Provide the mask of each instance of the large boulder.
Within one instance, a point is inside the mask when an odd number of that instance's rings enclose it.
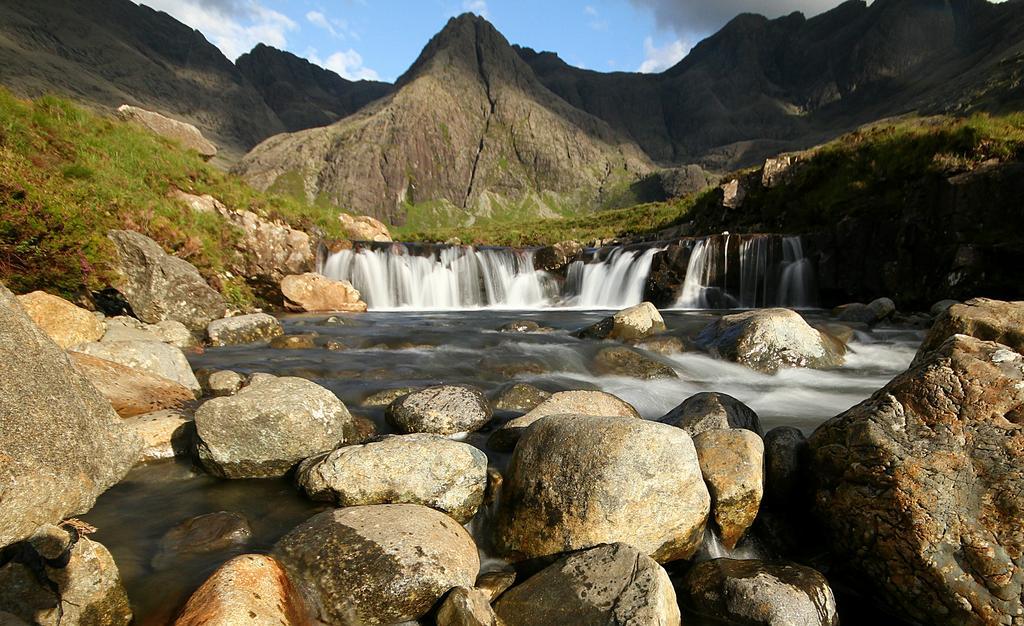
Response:
[[[684,431],[670,426],[634,418],[555,415],[540,419],[529,428],[515,448],[502,490],[497,522],[498,548],[512,559],[540,557],[617,541],[628,543],[661,562],[690,557],[701,544],[710,508],[710,496],[703,480],[693,442]]]
[[[499,621],[491,606],[488,593],[482,589],[463,587],[456,587],[448,593],[437,612],[436,621],[437,626],[500,626]]]
[[[723,393],[713,392],[702,392],[691,396],[658,420],[683,429],[693,437],[709,430],[743,428],[760,435],[762,430],[757,414],[745,404],[733,397]]]
[[[724,316],[704,328],[696,340],[698,345],[717,357],[742,364],[753,369],[767,373],[775,373],[779,368],[790,367],[827,368],[841,366],[844,360],[845,350],[842,344],[812,327],[796,312],[788,309],[777,308],[753,310]]]
[[[183,324],[175,320],[166,320],[153,324],[148,324],[127,316],[119,316],[106,319],[106,331],[103,335],[101,342],[134,340],[149,341],[158,341],[170,344],[183,349],[196,347],[200,343],[192,332]]]
[[[79,352],[69,352],[68,356],[74,366],[111,404],[118,415],[125,418],[167,409],[176,409],[195,401],[195,395],[193,391],[176,381],[139,369]]]
[[[127,427],[136,433],[144,444],[139,462],[151,462],[189,456],[194,446],[194,424],[192,416],[186,412],[171,410],[162,410],[128,418],[124,422]]]
[[[555,393],[522,416],[508,421],[493,433],[487,444],[500,451],[509,451],[514,447],[527,427],[544,417],[551,415],[567,414],[600,417],[623,417],[640,419],[640,415],[632,405],[609,393],[593,390],[574,390]]]
[[[651,302],[644,302],[623,310],[592,325],[576,332],[575,336],[582,338],[607,339],[622,341],[631,341],[646,338],[666,330],[666,326],[658,309]]]
[[[77,344],[97,341],[104,335],[105,323],[91,312],[79,307],[64,299],[41,291],[36,291],[17,297],[19,303],[37,326],[41,329],[61,348],[66,349]]]
[[[593,370],[597,375],[622,376],[647,380],[671,378],[678,378],[678,375],[672,367],[664,363],[653,359],[630,348],[622,346],[601,348],[595,356],[593,362]]]
[[[482,503],[487,482],[487,456],[474,446],[431,434],[412,434],[389,437],[362,445],[344,446],[324,456],[311,458],[300,466],[296,481],[312,499],[335,502],[341,506],[408,503],[429,506],[446,513],[461,523],[468,523]]]
[[[203,331],[210,321],[224,316],[226,307],[223,297],[206,283],[196,268],[186,261],[168,254],[153,240],[137,232],[121,230],[111,230],[107,235],[114,242],[118,258],[117,267],[121,278],[115,286],[128,302],[137,318],[145,322],[154,323],[166,320],[177,320],[193,331]]]
[[[538,624],[559,624],[565,626],[587,626],[595,624],[628,624],[638,626],[678,626],[682,621],[673,586],[666,571],[656,562],[632,546],[622,543],[612,543],[566,556],[502,595],[495,606],[495,611],[505,626],[530,626]]]
[[[815,570],[800,565],[781,563],[766,563],[754,560],[715,559],[697,564],[687,574],[682,584],[690,605],[700,614],[711,615],[733,626],[773,626],[780,625],[821,626],[840,626],[834,595],[825,578]]]
[[[411,393],[398,398],[389,405],[386,412],[387,421],[400,432],[405,433],[423,432],[447,435],[476,431],[488,423],[492,415],[491,407],[482,391],[474,387],[463,385],[439,385]]]
[[[119,481],[136,462],[142,444],[123,424],[106,399],[74,368],[63,350],[32,322],[10,291],[0,285],[0,360],[3,364],[3,373],[0,377],[0,538],[0,547],[27,538],[40,524],[59,521],[90,509],[98,495]]]
[[[241,624],[274,624],[280,626],[304,626],[310,621],[307,609],[299,591],[292,585],[280,564],[270,556],[247,554],[232,558],[216,570],[190,598],[175,622],[175,626],[199,626]]]
[[[154,341],[113,341],[109,342],[97,342],[76,346],[73,351],[115,363],[176,382],[196,394],[201,393],[201,386],[196,378],[186,357],[180,349],[165,343]]]
[[[916,358],[918,362],[926,358],[933,351],[940,347],[952,336],[957,334],[968,335],[986,341],[993,341],[1007,346],[1018,352],[1024,353],[1024,301],[1009,302],[980,298],[949,306],[938,316],[922,344]]]
[[[1016,623],[1024,612],[1022,597],[1024,538],[1024,456],[1024,357],[1006,346],[956,334],[864,402],[823,424],[810,438],[815,513],[826,532],[830,546],[848,577],[912,622],[938,624]]]
[[[189,123],[173,119],[159,113],[126,104],[117,108],[117,114],[122,120],[139,124],[153,133],[179,143],[185,149],[194,150],[207,161],[217,155],[217,146],[205,138],[199,129]]]
[[[306,590],[322,621],[332,623],[390,624],[417,619],[424,615],[453,587],[472,587],[479,572],[480,563],[477,548],[467,531],[448,516],[430,508],[411,504],[350,507],[323,512],[296,527],[278,542],[273,552],[297,586]]]
[[[543,247],[537,250],[534,255],[534,266],[537,271],[558,272],[563,270],[573,261],[577,259],[583,250],[583,246],[579,242],[573,241],[563,241],[550,246]]]
[[[307,273],[299,275],[290,275],[283,278],[280,284],[285,306],[288,310],[302,312],[363,312],[367,310],[367,305],[361,298],[359,291],[354,288],[350,282],[333,280],[316,273]]]
[[[283,325],[274,317],[265,313],[250,314],[218,319],[210,322],[207,327],[207,332],[212,346],[222,346],[269,341],[276,337],[284,334]]]
[[[227,222],[235,226],[242,234],[234,243],[234,254],[230,262],[231,270],[246,278],[248,284],[260,294],[276,303],[280,300],[279,283],[285,276],[312,271],[316,261],[314,246],[309,234],[279,221],[268,220],[251,211],[226,209],[222,205],[217,209]]]
[[[231,396],[214,398],[203,403],[196,412],[197,455],[204,468],[212,474],[225,478],[241,478],[282,476],[304,459],[335,448],[353,434],[354,422],[345,405],[330,391],[310,381],[300,378],[263,375],[254,377],[248,386]]]
[[[360,216],[352,216],[341,212],[338,217],[341,224],[342,229],[351,240],[373,242],[391,242],[392,238],[387,226],[378,220],[372,217],[364,215]]]
[[[702,474],[710,492],[712,502],[711,517],[723,545],[728,549],[733,549],[753,523],[758,514],[764,490],[763,466],[764,462],[764,446],[762,440],[757,434],[745,429],[708,430],[693,438]]]

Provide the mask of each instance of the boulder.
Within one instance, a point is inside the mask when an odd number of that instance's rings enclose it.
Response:
[[[961,302],[957,300],[947,299],[945,300],[941,300],[932,305],[929,311],[930,314],[933,318],[938,317],[954,305],[960,304]]]
[[[505,626],[531,626],[537,624],[559,624],[565,626],[587,626],[595,624],[629,624],[639,626],[680,626],[681,618],[673,586],[666,571],[655,561],[634,547],[623,542],[596,547],[564,557],[502,595],[495,606],[495,612]]]
[[[103,335],[105,327],[104,321],[91,312],[75,305],[64,299],[39,290],[25,295],[17,296],[18,302],[35,324],[53,340],[59,347],[66,349],[78,344],[98,341]]]
[[[763,466],[764,462],[764,444],[758,435],[746,429],[707,430],[693,438],[702,474],[711,496],[711,517],[722,543],[727,549],[732,550],[754,522],[759,510],[764,490]]]
[[[489,601],[492,603],[515,583],[516,579],[516,574],[515,570],[500,570],[480,574],[473,588],[484,591],[488,595]]]
[[[476,513],[483,500],[487,479],[488,456],[473,446],[431,434],[412,434],[388,437],[362,445],[344,446],[326,455],[308,459],[300,467],[295,480],[311,499],[334,502],[340,506],[407,503],[425,505],[446,513],[461,523],[467,523]]]
[[[98,495],[122,479],[138,458],[142,444],[124,425],[109,403],[73,366],[63,350],[32,322],[10,291],[0,285],[0,361],[4,365],[0,379],[0,548],[28,537],[40,524],[62,520],[90,509]]]
[[[194,150],[202,157],[207,160],[211,159],[217,155],[217,146],[205,138],[199,129],[192,124],[173,119],[159,113],[126,104],[117,109],[118,117],[124,121],[137,123],[153,133],[164,137],[178,143],[187,150]]]
[[[891,317],[897,311],[894,301],[886,297],[882,297],[874,300],[868,304],[869,309],[874,313],[876,321],[882,321]]]
[[[223,346],[268,341],[275,337],[283,335],[284,331],[280,321],[264,312],[214,320],[207,326],[207,332],[212,346]]]
[[[437,612],[436,621],[437,626],[499,626],[498,619],[491,606],[487,591],[465,587],[456,587],[448,593]]]
[[[495,402],[495,409],[505,411],[530,411],[552,395],[548,392],[526,383],[517,383],[502,391]]]
[[[347,281],[336,281],[316,273],[306,273],[299,275],[290,275],[283,278],[280,284],[281,291],[285,299],[285,306],[288,310],[304,312],[363,312],[367,310],[367,304],[361,300],[360,293]]]
[[[840,626],[833,593],[824,577],[813,569],[795,564],[775,563],[771,564],[754,560],[715,559],[697,564],[687,574],[682,585],[690,605],[700,614],[711,615],[733,626],[762,626],[785,625],[816,626]]]
[[[226,307],[223,297],[209,286],[194,266],[184,260],[168,254],[153,240],[137,232],[121,230],[113,230],[108,233],[117,251],[117,266],[120,276],[118,284],[114,285],[129,303],[136,317],[144,322],[155,323],[166,320],[177,320],[193,331],[203,331],[210,321],[224,316]]]
[[[741,207],[746,197],[747,193],[745,182],[739,179],[733,179],[723,183],[720,187],[723,199],[722,204],[726,209],[737,209]]]
[[[781,425],[769,431],[764,437],[764,462],[765,502],[777,508],[792,509],[792,505],[803,495],[805,481],[809,478],[807,469],[808,453],[807,439],[799,429]]]
[[[402,433],[424,432],[445,435],[476,431],[488,423],[492,414],[489,403],[483,393],[477,388],[464,385],[439,385],[411,393],[394,400],[387,408],[386,416],[388,423]]]
[[[833,315],[843,322],[848,322],[868,324],[875,324],[892,316],[896,311],[896,304],[890,298],[879,298],[867,304],[859,303],[852,303],[833,308]]]
[[[97,342],[76,346],[73,351],[115,363],[175,382],[188,389],[194,394],[201,394],[201,387],[193,372],[189,363],[183,352],[178,348],[161,342],[151,341],[113,341],[109,342]]]
[[[522,416],[508,421],[495,431],[489,439],[488,446],[500,451],[510,451],[516,444],[527,427],[542,418],[551,415],[570,414],[583,416],[641,418],[640,414],[628,403],[611,394],[599,391],[575,390],[555,393]]]
[[[111,404],[118,415],[125,418],[167,409],[178,409],[191,403],[196,399],[193,391],[176,381],[138,369],[79,352],[69,352],[69,357],[73,365]]]
[[[607,347],[602,349],[594,356],[593,369],[597,375],[622,376],[647,380],[670,378],[678,378],[678,375],[672,367],[666,364],[655,360],[627,347]]]
[[[514,560],[552,555],[618,541],[631,544],[661,562],[690,557],[701,544],[710,507],[710,496],[701,475],[693,440],[684,431],[670,426],[635,418],[552,415],[532,424],[515,448],[502,490],[497,518],[497,543],[500,550]]]
[[[134,318],[123,316],[106,319],[106,331],[103,335],[101,342],[134,340],[147,341],[158,341],[170,344],[182,349],[197,347],[200,343],[192,332],[180,322],[173,320],[166,320],[153,324],[146,324]]]
[[[1018,352],[1024,353],[1024,301],[1009,302],[980,298],[975,298],[961,304],[952,305],[936,319],[919,349],[915,363],[927,358],[928,354],[940,347],[951,337],[957,334],[968,335],[986,341],[991,341],[1003,344]]]
[[[505,324],[497,328],[498,332],[509,333],[541,333],[552,332],[554,329],[542,326],[537,322],[530,320],[517,320]]]
[[[558,272],[563,270],[573,261],[577,259],[583,250],[583,246],[579,242],[573,241],[563,241],[550,246],[544,247],[537,250],[534,255],[534,266],[537,271]]]
[[[630,345],[650,352],[667,356],[682,353],[687,351],[686,343],[682,339],[672,336],[654,336],[628,342]]]
[[[252,529],[247,519],[238,513],[226,511],[218,511],[188,518],[167,531],[161,539],[157,554],[151,559],[151,565],[156,571],[176,567],[180,562],[200,555],[231,550],[240,551],[252,539]]]
[[[762,168],[762,172],[761,185],[768,189],[774,188],[781,185],[789,182],[793,177],[795,165],[800,162],[800,156],[795,154],[784,154],[766,159]]]
[[[788,309],[776,308],[754,310],[724,316],[704,328],[696,340],[699,345],[716,357],[735,362],[765,373],[774,373],[782,367],[830,368],[839,366],[844,362],[845,349],[840,343],[826,336],[812,327],[796,312]]]
[[[910,622],[940,624],[1013,623],[1024,613],[1021,595],[1024,570],[1019,556],[1024,552],[1024,501],[1019,496],[1024,488],[1024,357],[1006,346],[963,335],[954,335],[865,401],[823,424],[809,439],[814,490],[814,512],[845,575]]]
[[[300,378],[263,375],[254,377],[248,386],[232,396],[211,399],[202,404],[196,412],[197,454],[200,462],[209,473],[225,478],[242,478],[282,476],[303,459],[333,449],[347,440],[353,429],[353,419],[344,404],[330,391],[310,381]]]
[[[127,626],[132,621],[132,612],[116,565],[108,550],[102,545],[58,526],[43,525],[28,542],[19,545],[14,557],[0,568],[0,611],[6,611],[27,622],[41,626],[90,626],[94,624],[113,626]]]
[[[419,387],[402,387],[398,388],[388,389],[373,393],[365,398],[362,403],[362,406],[369,407],[387,406],[396,400],[409,394],[423,389]]]
[[[643,303],[627,308],[588,327],[578,331],[573,335],[580,338],[603,339],[608,339],[620,341],[629,341],[642,339],[665,331],[666,327],[663,319],[657,308],[650,302]]]
[[[124,421],[125,426],[134,431],[143,442],[143,448],[139,462],[149,462],[189,456],[194,445],[194,423],[190,414],[173,410],[162,410],[129,418]]]
[[[234,243],[234,253],[230,261],[231,271],[246,278],[247,283],[260,295],[275,304],[281,302],[280,282],[285,276],[312,271],[316,262],[315,249],[310,235],[281,221],[266,219],[249,210],[231,210],[220,205],[218,213],[241,233]]]
[[[280,564],[274,558],[264,555],[246,554],[231,559],[216,570],[190,598],[175,622],[175,626],[200,626],[242,624],[274,624],[280,626],[304,626],[310,623],[308,611],[300,594],[291,583]]]
[[[215,397],[220,397],[233,395],[241,389],[245,382],[244,376],[236,372],[228,370],[221,370],[210,373],[205,384],[205,389],[208,394]]]
[[[733,397],[723,393],[713,392],[701,392],[692,396],[657,420],[683,429],[693,437],[707,431],[718,429],[746,429],[759,435],[763,433],[757,414],[745,404]]]
[[[350,239],[356,241],[379,242],[391,242],[392,238],[387,226],[378,220],[372,217],[364,215],[360,216],[352,216],[341,212],[338,217],[343,229]]]
[[[312,349],[316,347],[315,339],[317,335],[313,333],[306,334],[284,335],[274,337],[270,342],[270,347],[276,349]]]
[[[278,542],[273,552],[297,586],[306,590],[322,621],[329,623],[393,624],[423,617],[452,587],[471,587],[479,572],[480,563],[476,545],[466,530],[446,515],[427,507],[409,504],[349,507],[320,513],[295,528]]]

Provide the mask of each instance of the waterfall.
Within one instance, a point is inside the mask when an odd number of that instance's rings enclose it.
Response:
[[[566,294],[565,299],[567,304],[583,308],[624,308],[642,302],[644,290],[653,260],[656,254],[665,248],[649,248],[645,250],[626,250],[622,248],[615,248],[604,261],[586,263],[581,260],[573,261],[569,266],[566,283]]]

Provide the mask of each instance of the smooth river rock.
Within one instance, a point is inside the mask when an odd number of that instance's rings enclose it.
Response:
[[[216,570],[190,598],[175,622],[175,626],[231,626],[244,624],[284,626],[307,626],[310,622],[307,608],[298,590],[293,586],[280,564],[270,556],[248,554],[234,557]]]
[[[746,429],[708,430],[693,438],[703,477],[710,493],[712,502],[711,517],[723,545],[728,549],[733,549],[753,523],[758,514],[764,490],[763,466],[764,462],[764,444],[758,435]]]
[[[193,419],[190,413],[173,410],[161,410],[124,419],[125,426],[135,432],[143,442],[143,448],[139,461],[144,463],[189,456],[194,446],[194,435],[195,431]]]
[[[762,430],[757,414],[745,404],[733,397],[723,393],[713,392],[701,392],[690,397],[657,420],[683,429],[693,437],[709,430],[743,428],[760,435]]]
[[[697,455],[690,436],[678,428],[634,418],[555,415],[541,419],[528,428],[514,451],[500,499],[496,542],[500,550],[514,560],[546,556],[612,542],[627,542],[661,562],[687,558],[700,546],[710,509],[710,497],[700,471]]]
[[[526,383],[517,383],[502,391],[495,402],[495,409],[506,411],[529,411],[535,408],[542,402],[551,397],[551,393]]]
[[[1022,599],[1024,539],[1024,418],[1024,356],[1004,345],[956,334],[865,401],[823,424],[809,439],[812,464],[810,474],[815,483],[814,513],[826,532],[827,542],[846,578],[911,622],[941,625],[1019,623],[1024,615]]]
[[[255,313],[214,320],[209,323],[207,331],[212,346],[221,346],[252,343],[270,340],[285,333],[281,324],[274,316],[263,313]]]
[[[705,327],[696,339],[698,345],[716,357],[735,362],[765,373],[774,373],[784,367],[832,368],[843,364],[845,356],[845,349],[841,342],[825,335],[811,326],[796,312],[788,309],[775,308],[754,310],[724,316]]]
[[[597,624],[643,626],[680,626],[681,619],[674,589],[667,573],[658,563],[632,546],[621,542],[596,547],[564,557],[502,595],[495,606],[495,612],[505,626],[531,626],[539,624],[556,624],[564,626],[588,626]]]
[[[409,503],[429,506],[446,513],[463,524],[472,519],[483,500],[487,479],[487,456],[474,446],[431,434],[411,434],[389,437],[362,445],[345,446],[326,455],[309,459],[300,466],[296,479],[309,498],[330,501],[342,506]]]
[[[601,417],[616,417],[637,418],[641,417],[633,406],[617,397],[606,392],[589,390],[574,390],[555,393],[522,416],[508,421],[495,431],[489,439],[488,445],[500,451],[510,451],[516,445],[526,428],[541,418],[551,415],[568,414]]]
[[[176,381],[138,369],[79,352],[69,352],[68,355],[73,365],[111,404],[118,415],[125,418],[167,409],[178,409],[195,401],[195,395],[193,391]]]
[[[322,620],[329,623],[391,624],[422,618],[452,587],[472,587],[479,572],[480,564],[477,548],[467,531],[453,519],[431,508],[409,504],[350,507],[323,512],[302,523],[279,541],[272,555],[281,562],[293,582],[308,593]]]
[[[192,517],[184,520],[167,531],[161,539],[158,551],[151,561],[151,566],[157,571],[175,566],[180,562],[199,555],[230,550],[240,551],[252,538],[252,529],[248,520],[243,515],[228,511],[220,511]]]
[[[352,434],[353,419],[344,404],[330,391],[303,378],[255,375],[249,385],[232,396],[210,399],[200,406],[195,415],[198,459],[208,472],[224,478],[245,478],[282,476],[304,459],[335,448]]]
[[[362,301],[359,291],[354,288],[350,282],[333,280],[316,273],[307,273],[299,275],[284,276],[280,284],[285,306],[288,310],[304,312],[362,312],[367,310],[367,304]]]
[[[593,362],[594,372],[599,375],[612,376],[623,376],[647,380],[655,379],[678,378],[677,374],[671,366],[651,358],[637,351],[627,347],[619,346],[603,348],[595,355]]]
[[[622,341],[630,341],[642,339],[665,331],[666,327],[663,319],[657,308],[650,302],[643,303],[627,308],[588,327],[577,331],[574,335],[580,338],[607,339]]]
[[[938,316],[919,349],[916,361],[923,360],[952,336],[958,334],[968,335],[986,341],[993,341],[1007,346],[1018,352],[1024,353],[1024,301],[1010,302],[981,298],[976,298],[961,304],[953,304]]]
[[[154,341],[113,341],[111,342],[95,342],[76,346],[73,351],[82,353],[173,381],[187,388],[194,394],[201,394],[201,386],[196,378],[186,357],[180,349],[165,343]]]
[[[386,413],[387,421],[400,432],[407,433],[425,432],[446,435],[475,431],[481,428],[490,421],[492,413],[490,405],[482,391],[474,387],[463,385],[439,385],[420,390],[398,398],[389,405]]]
[[[39,290],[28,294],[17,296],[18,301],[34,323],[60,347],[66,349],[78,344],[98,341],[105,333],[105,323],[91,312],[75,305],[64,299]]]

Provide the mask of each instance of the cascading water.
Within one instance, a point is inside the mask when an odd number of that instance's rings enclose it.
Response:
[[[622,248],[617,248],[611,252],[606,260],[588,263],[578,260],[570,264],[566,278],[565,300],[568,305],[584,308],[622,308],[638,304],[642,301],[644,289],[654,257],[664,248],[653,248],[629,251]]]

